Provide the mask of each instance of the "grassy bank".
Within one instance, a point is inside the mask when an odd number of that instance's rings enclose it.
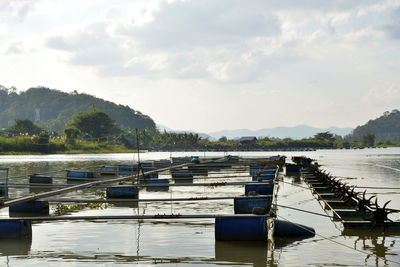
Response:
[[[50,139],[45,143],[40,143],[34,138],[27,136],[19,136],[10,138],[0,137],[0,155],[18,155],[35,154],[39,155],[46,154],[91,154],[114,153],[132,153],[137,151],[135,150],[129,149],[122,145],[112,144],[105,142],[84,141],[78,140],[71,144],[66,143],[64,139],[58,138]]]

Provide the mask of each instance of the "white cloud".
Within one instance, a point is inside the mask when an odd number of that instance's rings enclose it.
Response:
[[[400,54],[397,49],[400,29],[398,8],[400,1],[395,0],[378,1],[368,0],[327,1],[313,0],[302,1],[242,0],[189,0],[164,1],[90,0],[86,1],[40,0],[14,4],[0,2],[0,38],[2,42],[0,60],[10,68],[0,67],[0,78],[14,85],[12,79],[33,85],[50,83],[54,88],[89,88],[90,93],[113,97],[115,101],[130,104],[128,96],[133,94],[143,102],[155,95],[164,97],[153,108],[144,104],[138,108],[167,120],[176,113],[169,103],[176,101],[188,109],[204,102],[204,114],[220,113],[224,121],[235,122],[228,117],[233,113],[245,120],[248,111],[259,114],[257,119],[248,122],[254,124],[263,119],[271,119],[266,114],[270,114],[281,108],[297,108],[304,118],[311,114],[315,120],[325,124],[326,116],[339,123],[348,112],[354,114],[354,120],[346,125],[356,124],[364,116],[360,110],[352,110],[353,106],[368,105],[383,109],[385,104],[394,105],[393,100],[385,103],[385,99],[397,99],[396,90],[379,84],[399,84]],[[35,69],[34,73],[22,79],[13,69]],[[387,88],[368,92],[369,99],[376,99],[377,103],[360,101],[360,96],[365,95],[368,88]],[[253,97],[241,115],[237,108],[247,95]],[[316,104],[311,109],[304,109],[303,103],[311,98]],[[265,99],[272,96],[281,100],[265,105]],[[118,88],[118,93],[110,95],[109,87]],[[204,128],[211,125],[205,117],[202,122]],[[131,93],[131,86],[144,89]],[[289,115],[281,117],[288,121],[292,119]],[[217,131],[218,122],[213,121],[213,126]],[[72,82],[72,75],[80,78]],[[229,94],[228,101],[220,101]],[[217,99],[211,101],[213,94],[217,95]],[[179,128],[190,128],[195,126],[183,126]],[[277,119],[274,124],[282,124]],[[222,104],[223,108],[213,107]]]

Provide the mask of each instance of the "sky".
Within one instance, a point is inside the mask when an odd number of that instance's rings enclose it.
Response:
[[[329,1],[313,0],[167,0],[145,0],[0,0],[0,84],[7,87],[15,86],[21,92],[31,87],[42,86],[67,92],[78,91],[130,107],[152,117],[156,123],[177,130],[189,130],[209,132],[225,129],[257,129],[304,124],[316,127],[356,127],[400,106],[400,0],[333,0]]]

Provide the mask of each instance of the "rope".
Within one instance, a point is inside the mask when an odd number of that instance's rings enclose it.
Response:
[[[292,223],[298,227],[311,233],[314,233],[315,235],[320,237],[331,242],[335,243],[339,245],[364,254],[365,255],[370,256],[370,254],[369,253],[358,249],[345,244],[339,242],[328,237],[326,237],[322,235],[312,231],[301,225],[290,221],[282,216],[278,215],[276,216],[288,222]],[[400,262],[384,258],[375,254],[375,256],[385,261],[397,264],[398,265],[400,265]]]
[[[320,216],[329,218],[334,219],[335,219],[335,217],[328,215],[315,212],[305,210],[291,207],[277,204],[273,204],[278,207],[286,208],[302,212],[311,214]]]

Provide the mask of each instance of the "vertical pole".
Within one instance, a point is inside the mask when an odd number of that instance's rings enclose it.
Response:
[[[8,198],[8,182],[9,170],[7,167],[6,171],[6,175],[5,188],[5,198]]]

